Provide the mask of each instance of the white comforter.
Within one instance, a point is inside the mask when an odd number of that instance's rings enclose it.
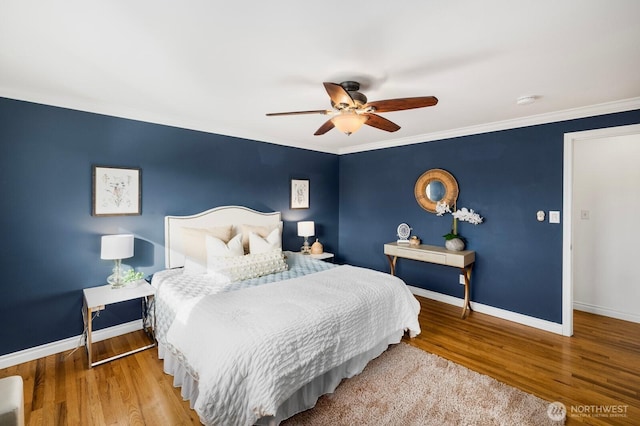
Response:
[[[234,292],[204,296],[197,302],[181,308],[167,334],[167,347],[179,357],[185,360],[197,375],[199,394],[194,407],[205,425],[251,425],[260,417],[275,414],[278,406],[299,388],[314,378],[372,347],[382,339],[399,330],[408,330],[412,337],[420,333],[418,318],[420,306],[401,279],[380,272],[346,265],[306,276]]]

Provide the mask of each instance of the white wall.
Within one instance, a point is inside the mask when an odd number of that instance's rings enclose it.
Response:
[[[574,148],[574,173],[572,221],[573,225],[573,260],[574,308],[640,323],[640,257],[638,253],[640,242],[640,134],[576,141]]]

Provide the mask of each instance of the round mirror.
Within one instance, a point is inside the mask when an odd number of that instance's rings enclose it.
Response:
[[[443,183],[438,180],[433,180],[427,185],[426,190],[426,195],[432,202],[437,202],[443,199],[445,194],[445,187]]]
[[[419,205],[426,210],[433,213],[436,213],[436,204],[439,202],[445,202],[453,208],[457,199],[459,191],[458,184],[455,178],[448,172],[442,169],[431,169],[421,175],[416,182],[414,189],[414,195]]]

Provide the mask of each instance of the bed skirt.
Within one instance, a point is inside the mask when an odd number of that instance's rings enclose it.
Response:
[[[313,407],[321,395],[333,392],[344,378],[349,378],[361,373],[369,362],[383,353],[389,345],[400,343],[405,330],[399,330],[382,340],[370,350],[351,359],[316,378],[297,391],[280,406],[274,416],[267,416],[259,419],[255,424],[275,426],[285,419]],[[181,388],[181,395],[184,400],[189,400],[192,409],[199,394],[198,383],[187,371],[174,355],[165,348],[163,344],[158,343],[158,357],[164,360],[164,372],[174,377],[173,385]]]

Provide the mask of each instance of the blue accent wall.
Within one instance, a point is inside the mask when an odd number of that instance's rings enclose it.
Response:
[[[340,180],[339,261],[383,271],[389,271],[388,261],[383,254],[383,244],[397,240],[396,229],[400,222],[407,222],[424,244],[444,246],[443,236],[452,228],[451,216],[439,217],[424,210],[416,203],[413,190],[416,181],[423,172],[433,168],[442,168],[453,174],[459,185],[458,208],[465,207],[474,209],[484,217],[484,223],[476,226],[461,222],[457,231],[467,239],[467,248],[478,252],[472,278],[472,301],[558,323],[562,323],[562,224],[539,223],[536,219],[536,211],[562,210],[563,194],[563,153],[564,133],[640,123],[640,110],[627,112],[455,138],[439,141],[344,155],[339,158]],[[457,297],[463,297],[463,287],[458,284],[458,269],[399,259],[396,273],[410,285]]]
[[[124,262],[148,274],[164,269],[164,216],[193,214],[219,205],[243,205],[259,211],[282,211],[284,223],[283,243],[285,249],[298,250],[303,240],[296,235],[296,220],[315,220],[317,234],[327,251],[338,251],[338,157],[334,155],[60,108],[0,98],[0,192],[2,199],[0,218],[0,355],[79,335],[83,329],[81,312],[82,288],[103,285],[114,263],[100,259],[100,235],[125,232],[135,234],[135,257]],[[142,216],[91,217],[92,165],[142,168]],[[94,325],[100,328],[141,318],[139,302],[128,302],[103,310]],[[310,179],[310,209],[290,210],[290,178]]]
[[[430,168],[445,168],[457,178],[460,188],[459,207],[473,208],[486,218],[482,225],[460,224],[459,231],[478,254],[472,281],[472,301],[555,322],[561,322],[562,225],[536,222],[535,211],[562,210],[563,133],[640,123],[640,110],[339,156],[283,146],[0,98],[0,194],[2,198],[0,253],[0,355],[79,335],[82,331],[82,288],[104,284],[113,264],[100,259],[100,235],[127,232],[135,234],[135,257],[125,262],[148,274],[164,269],[164,216],[193,214],[220,205],[244,205],[260,211],[282,211],[284,223],[284,249],[298,250],[302,240],[295,235],[298,220],[315,220],[317,234],[327,250],[339,254],[336,260],[388,272],[383,243],[396,240],[396,226],[406,221],[426,244],[443,245],[442,235],[450,231],[451,217],[437,217],[419,208],[412,191],[417,177]],[[91,217],[91,178],[92,164],[142,168],[142,216]],[[397,272],[408,284],[454,296],[463,296],[456,269],[400,259]],[[129,302],[105,309],[95,323],[97,329],[134,320],[141,316],[138,302]],[[290,210],[290,178],[311,179],[311,197],[309,210]]]

